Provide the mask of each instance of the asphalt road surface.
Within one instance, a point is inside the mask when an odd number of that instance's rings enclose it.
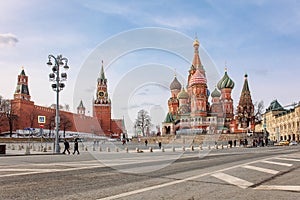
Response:
[[[181,199],[219,199],[300,199],[300,146],[294,147],[272,147],[250,148],[239,148],[205,151],[198,151],[174,152],[170,151],[162,152],[127,153],[123,152],[83,152],[79,155],[48,155],[12,156],[0,157],[0,199],[80,199]]]

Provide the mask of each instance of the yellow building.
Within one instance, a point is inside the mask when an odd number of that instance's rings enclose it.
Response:
[[[298,104],[294,104],[291,109],[286,109],[282,106],[280,104],[277,100],[274,100],[266,110],[262,117],[263,120],[262,125],[263,123],[262,129],[266,128],[266,130],[269,134],[269,139],[276,141],[286,140],[291,141],[295,141],[299,142],[300,140],[300,101]]]

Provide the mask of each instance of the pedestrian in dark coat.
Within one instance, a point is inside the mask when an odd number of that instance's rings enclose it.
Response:
[[[69,147],[70,149],[69,143],[65,138],[64,143],[64,149],[63,153],[64,155],[67,150],[68,154],[70,154]]]
[[[160,150],[162,146],[162,144],[159,140],[158,145]]]
[[[79,153],[80,155],[78,148],[78,138],[76,138],[74,142],[74,150],[73,154],[75,154],[76,151],[78,155]]]

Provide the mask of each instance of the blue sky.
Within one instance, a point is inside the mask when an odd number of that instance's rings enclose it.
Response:
[[[61,92],[61,102],[76,107],[80,100],[73,98],[77,80],[80,75],[82,67],[86,60],[93,51],[106,40],[126,31],[148,27],[164,28],[176,31],[193,39],[196,33],[202,46],[210,56],[218,71],[223,74],[225,62],[227,63],[229,74],[236,84],[233,93],[233,98],[236,106],[242,87],[244,74],[248,73],[253,102],[263,100],[266,108],[275,97],[284,105],[299,101],[298,89],[300,85],[298,77],[300,73],[300,36],[300,2],[295,0],[259,0],[245,1],[239,0],[173,1],[169,0],[149,1],[108,1],[34,0],[12,0],[0,2],[0,68],[2,76],[0,83],[0,95],[6,98],[12,98],[16,85],[17,77],[23,66],[29,77],[29,85],[32,99],[36,104],[48,106],[55,102],[55,94],[51,89],[48,77],[50,70],[46,65],[48,54],[62,54],[69,59],[70,68],[65,90]],[[99,57],[99,66],[93,66],[99,69],[102,58],[105,64],[110,66],[106,73],[109,83],[109,91],[112,97],[113,105],[121,99],[113,95],[116,87],[125,73],[140,66],[155,63],[175,70],[183,77],[180,81],[184,82],[190,65],[186,60],[179,59],[168,52],[153,50],[144,50],[136,52],[132,52],[110,63],[100,52]],[[160,115],[165,115],[168,96],[166,88],[155,85],[146,85],[135,89],[127,101],[128,107],[132,106],[136,108],[130,115],[134,119],[135,111],[147,104],[148,111],[154,110],[156,121],[161,120]],[[84,103],[89,111],[95,88],[90,88],[90,101]],[[166,83],[171,82],[174,74],[167,74],[165,78]],[[114,117],[122,117],[122,111],[113,112]],[[122,48],[121,44],[114,47]],[[180,44],[174,41],[175,46]],[[193,48],[191,43],[191,53]]]

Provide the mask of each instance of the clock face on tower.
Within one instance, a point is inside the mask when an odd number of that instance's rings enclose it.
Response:
[[[102,98],[104,97],[104,91],[99,91],[98,94],[99,97]]]

